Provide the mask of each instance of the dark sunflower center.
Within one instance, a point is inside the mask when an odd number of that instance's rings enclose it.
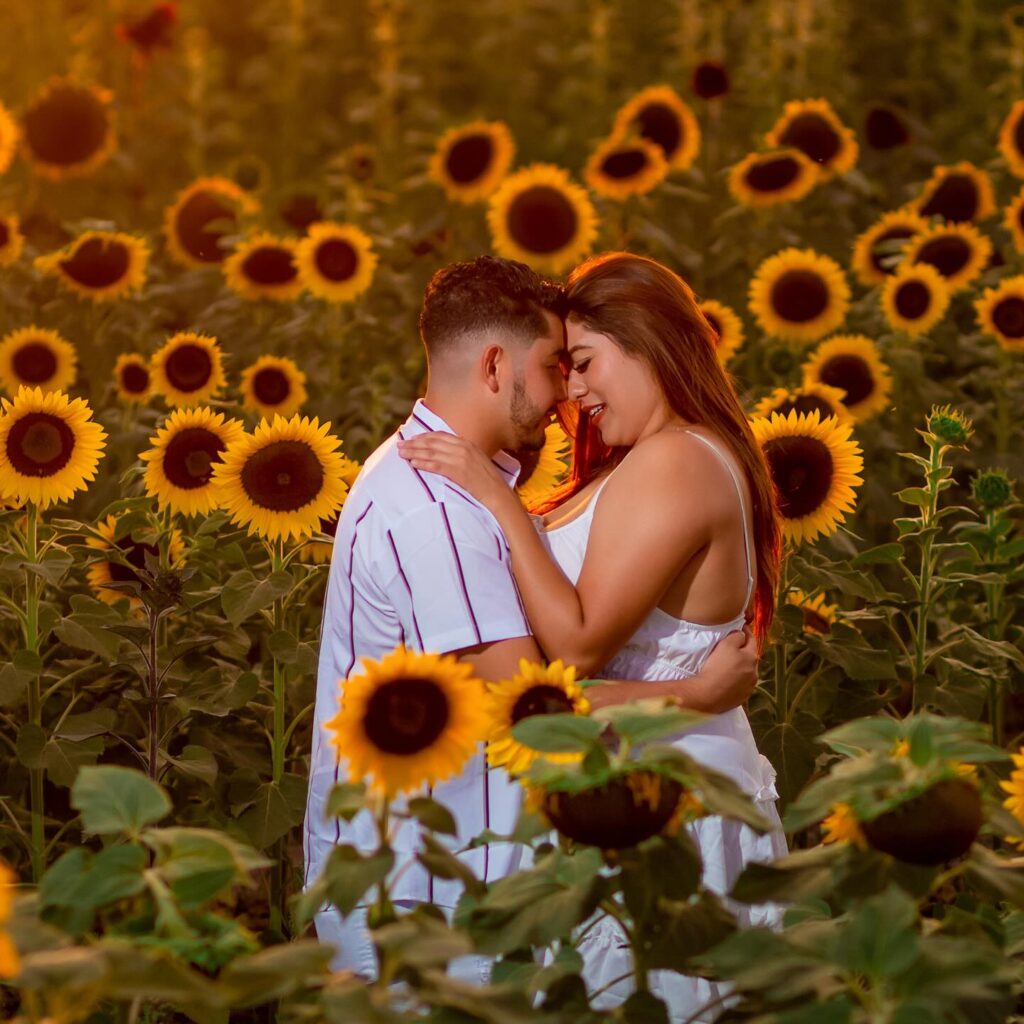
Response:
[[[542,254],[553,253],[567,246],[574,239],[577,229],[577,215],[569,199],[558,189],[544,185],[535,185],[521,192],[511,202],[507,216],[507,226],[512,239],[525,250]]]
[[[823,383],[839,388],[845,392],[845,405],[854,406],[867,398],[874,392],[876,385],[870,366],[859,356],[852,354],[839,354],[827,360],[821,368],[819,377]]]
[[[57,369],[57,360],[52,348],[41,342],[29,342],[18,349],[13,355],[12,366],[15,376],[19,381],[32,385],[41,384],[52,379]]]
[[[896,268],[884,262],[893,257],[893,246],[885,244],[912,238],[915,232],[912,227],[896,226],[888,229],[876,237],[872,245],[870,259],[873,266],[879,273],[892,274]]]
[[[175,348],[165,360],[164,371],[169,383],[176,389],[182,392],[190,392],[198,390],[207,384],[213,371],[213,363],[209,352],[200,345],[185,343]]]
[[[129,536],[117,541],[117,546],[134,569],[145,569],[145,561],[147,553],[154,558],[158,557],[159,551],[155,545],[133,541]],[[117,562],[109,561],[109,569],[112,582],[139,582],[139,577],[134,570]]]
[[[771,292],[771,306],[779,317],[790,322],[805,323],[813,320],[825,312],[829,303],[829,292],[826,282],[816,273],[809,270],[795,269],[784,272],[773,285]]]
[[[296,511],[313,501],[321,491],[324,479],[323,468],[314,451],[303,441],[283,440],[271,443],[250,455],[241,471],[241,484],[249,499],[254,505],[277,512]]]
[[[836,414],[836,410],[827,402],[817,395],[801,394],[792,399],[787,398],[775,407],[775,411],[786,418],[792,410],[798,414],[818,412],[822,420]]]
[[[318,272],[325,278],[333,282],[342,282],[354,277],[359,264],[357,252],[350,242],[343,239],[335,238],[324,241],[316,247],[315,261]]]
[[[820,634],[826,634],[830,632],[830,624],[827,619],[820,615],[815,611],[804,608],[804,628]]]
[[[893,111],[884,107],[875,107],[869,111],[865,120],[865,135],[869,145],[873,148],[883,150],[894,148],[906,144],[909,140],[909,132],[903,120]]]
[[[897,289],[894,298],[894,305],[900,316],[909,320],[915,320],[923,316],[929,309],[931,302],[931,292],[923,282],[915,280],[903,282]]]
[[[683,143],[683,126],[676,111],[662,103],[650,103],[637,112],[633,120],[641,135],[659,146],[665,154],[666,158],[670,160]]]
[[[326,534],[335,538],[338,524],[339,513],[336,513],[328,519],[321,519],[319,525],[319,529],[321,533]]]
[[[449,702],[445,693],[434,680],[423,678],[404,678],[381,684],[369,699],[363,723],[366,738],[377,748],[388,754],[410,756],[429,748],[442,734],[450,718]]]
[[[529,688],[516,700],[511,712],[511,720],[512,724],[534,715],[564,713],[570,713],[574,709],[571,700],[563,690],[553,685],[537,685]]]
[[[780,143],[800,150],[818,163],[826,164],[834,158],[839,151],[841,143],[840,136],[832,125],[817,113],[807,112],[795,117],[786,127],[780,139]]]
[[[467,185],[477,181],[489,170],[494,157],[494,142],[487,134],[473,134],[459,139],[451,146],[446,155],[445,162],[446,173],[455,182],[462,185]]]
[[[220,240],[235,229],[236,215],[230,204],[214,193],[199,190],[186,200],[176,214],[175,227],[179,243],[197,261],[208,263],[221,262],[228,253],[220,245]],[[215,229],[208,226],[213,222],[229,221],[229,225]]]
[[[100,289],[111,285],[121,280],[129,268],[130,258],[128,248],[122,243],[100,238],[91,238],[76,247],[69,258],[61,261],[60,268],[68,276],[84,287]]]
[[[746,175],[746,183],[752,190],[760,192],[772,192],[781,190],[793,182],[799,175],[800,167],[797,161],[791,156],[778,156],[760,160],[749,168]]]
[[[828,496],[833,477],[833,460],[827,445],[816,437],[777,437],[766,444],[765,453],[779,497],[779,514],[788,519],[797,519],[812,514],[822,506]]]
[[[0,249],[6,247],[10,240],[11,236],[7,225],[4,221],[0,220]]]
[[[998,330],[1005,336],[1011,338],[1019,338],[1024,337],[1024,299],[1016,296],[1001,299],[994,307],[992,311],[993,322]]]
[[[256,284],[268,286],[288,284],[294,280],[298,272],[291,253],[286,249],[274,246],[260,246],[247,255],[242,263],[241,271],[248,280]]]
[[[121,385],[124,391],[133,394],[145,392],[149,385],[149,371],[143,366],[137,363],[128,363],[121,369]]]
[[[163,461],[163,473],[172,485],[187,490],[198,488],[208,484],[212,475],[212,464],[221,461],[220,454],[226,446],[217,434],[203,427],[190,427],[177,432],[170,440],[165,449]]]
[[[601,173],[608,177],[619,180],[633,178],[647,167],[647,157],[641,149],[620,149],[610,154],[601,164]]]
[[[88,160],[103,146],[109,127],[107,113],[102,103],[89,91],[70,85],[62,85],[53,90],[48,97],[28,110],[23,121],[26,141],[35,156],[47,163],[62,166],[71,166]]]
[[[951,222],[971,221],[976,215],[979,203],[978,189],[974,180],[967,175],[953,174],[945,177],[921,210],[922,215],[929,217],[938,215]]]
[[[304,194],[298,194],[291,197],[284,205],[281,210],[282,219],[291,227],[298,232],[305,232],[311,224],[323,220],[323,214],[319,202],[315,196]]]
[[[269,367],[260,370],[254,375],[252,383],[254,395],[260,403],[271,406],[280,404],[288,397],[291,389],[287,376],[278,368]]]
[[[695,94],[703,99],[713,99],[728,93],[730,86],[729,76],[726,68],[720,63],[713,61],[706,61],[701,63],[695,68],[692,78],[692,87]]]
[[[950,277],[962,270],[969,260],[972,252],[970,244],[961,236],[940,236],[926,242],[917,253],[916,261],[929,264],[934,267],[945,277]]]
[[[18,419],[10,429],[6,443],[6,454],[14,469],[23,476],[48,477],[57,473],[70,461],[75,447],[75,436],[65,420],[48,413],[32,412]]]
[[[175,21],[174,7],[169,4],[163,3],[157,5],[150,13],[124,27],[124,35],[144,51],[172,46],[173,41],[173,28]]]

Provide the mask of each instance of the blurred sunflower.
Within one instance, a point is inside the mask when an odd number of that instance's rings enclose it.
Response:
[[[120,39],[134,47],[141,57],[148,58],[158,49],[170,49],[174,42],[174,28],[177,21],[177,5],[172,2],[158,2],[146,13],[137,18],[118,23],[115,27],[115,32]]]
[[[571,445],[570,439],[558,422],[552,422],[546,427],[544,446],[535,453],[517,453],[517,458],[523,465],[516,491],[525,507],[531,508],[545,498],[566,479],[568,472],[566,461]],[[536,457],[532,460],[527,457],[531,454]]]
[[[1022,189],[1006,208],[1004,214],[1003,225],[1010,231],[1016,252],[1024,252],[1024,189]]]
[[[661,150],[672,172],[685,170],[692,165],[700,150],[701,136],[698,122],[689,107],[669,85],[659,85],[643,89],[624,104],[616,114],[611,136],[622,137],[637,135],[657,145]]]
[[[820,419],[819,413],[797,414],[794,410],[786,418],[774,413],[770,418],[755,418],[750,424],[766,458],[776,491],[783,535],[786,540],[794,543],[813,542],[818,536],[832,535],[855,504],[855,488],[862,484],[863,461],[860,446],[851,436],[852,424],[840,425],[835,418]]]
[[[13,396],[21,386],[41,388],[45,392],[66,390],[75,382],[77,368],[77,354],[75,348],[56,331],[33,326],[13,330],[0,340],[0,387]]]
[[[306,192],[298,192],[290,195],[282,204],[279,210],[280,217],[288,226],[301,235],[305,235],[312,224],[324,220],[324,214],[320,201],[316,195]]]
[[[999,132],[998,147],[1007,164],[1009,170],[1015,177],[1024,178],[1024,100],[1018,100],[1014,104],[1004,121]]]
[[[831,814],[824,819],[821,824],[824,831],[822,842],[828,844],[839,842],[853,843],[861,849],[866,851],[868,847],[867,841],[862,832],[858,821],[851,806],[845,803],[838,803],[833,805]]]
[[[786,602],[801,609],[803,613],[803,633],[818,635],[828,635],[831,630],[831,625],[836,621],[838,606],[826,604],[824,592],[813,598],[809,598],[800,588],[789,591]]]
[[[39,176],[57,180],[91,173],[107,161],[116,146],[115,116],[111,106],[113,95],[108,89],[73,81],[67,78],[51,78],[30,102],[22,118],[22,151]]]
[[[728,181],[729,190],[736,201],[746,206],[758,208],[800,200],[810,192],[820,180],[819,166],[798,149],[792,147],[769,152],[751,153],[731,168]]]
[[[151,448],[139,454],[139,459],[148,464],[144,476],[144,484],[147,495],[156,499],[160,508],[169,507],[172,511],[187,516],[209,514],[216,506],[212,482],[212,467],[219,462],[228,446],[243,434],[243,427],[238,421],[226,419],[223,414],[201,406],[195,409],[178,409],[171,413],[150,440]]]
[[[1000,781],[999,785],[1009,796],[1003,800],[1002,806],[1011,813],[1018,822],[1024,825],[1024,747],[1015,752],[1010,754],[1014,767],[1008,780]]]
[[[582,688],[576,681],[576,668],[557,660],[546,666],[520,659],[518,673],[510,679],[487,685],[487,707],[490,726],[487,744],[487,762],[492,767],[501,767],[513,775],[522,775],[539,756],[558,764],[574,763],[582,759],[580,754],[543,754],[518,742],[510,732],[516,723],[534,715],[564,713],[586,716],[591,708]]]
[[[246,192],[257,203],[269,187],[271,179],[270,167],[265,160],[253,153],[243,153],[232,160],[228,165],[225,172],[227,177]]]
[[[287,418],[297,412],[308,397],[305,386],[306,376],[291,358],[264,355],[242,371],[240,383],[243,409],[255,412],[268,419],[277,414]]]
[[[226,283],[241,297],[247,300],[293,301],[304,290],[297,263],[297,243],[289,238],[278,238],[266,232],[258,232],[239,244],[225,260],[223,266]]]
[[[24,245],[25,239],[20,230],[19,219],[16,215],[1,215],[0,220],[0,267],[10,266],[20,258]]]
[[[576,262],[589,251],[597,234],[597,216],[587,191],[572,181],[565,169],[549,164],[534,164],[507,177],[490,199],[487,215],[494,247],[500,255],[527,263],[538,270],[556,273]]]
[[[223,262],[230,250],[221,244],[224,238],[238,233],[243,217],[252,215],[258,208],[258,204],[252,196],[234,182],[224,177],[204,177],[198,179],[179,192],[174,202],[164,210],[164,232],[168,251],[174,260],[186,267],[205,267]]]
[[[63,249],[36,258],[35,267],[44,273],[56,276],[62,285],[81,297],[97,302],[113,301],[143,287],[150,253],[148,243],[143,239],[119,232],[101,231],[86,231]]]
[[[222,353],[216,338],[193,332],[177,332],[152,356],[150,367],[153,390],[162,396],[169,406],[195,406],[210,400],[226,383],[222,362]]]
[[[879,150],[888,150],[905,145],[910,141],[911,133],[902,112],[887,105],[877,105],[870,108],[865,116],[864,127],[864,137],[870,147]]]
[[[12,114],[4,104],[0,102],[0,175],[6,173],[14,159],[20,134],[17,123]]]
[[[834,415],[841,425],[853,420],[843,401],[845,391],[819,382],[813,382],[792,390],[781,386],[759,401],[754,411],[755,416],[769,418],[773,412],[785,417],[791,412],[804,413],[818,412],[822,420]]]
[[[448,778],[459,772],[484,737],[487,726],[483,683],[474,676],[472,666],[451,656],[414,652],[401,647],[379,661],[363,658],[363,673],[342,681],[339,713],[324,724],[340,757],[347,761],[347,779],[355,781],[368,777],[371,790],[390,798]]]
[[[943,318],[950,302],[950,291],[943,276],[932,266],[926,263],[901,264],[895,274],[887,279],[881,293],[882,308],[886,318],[894,330],[903,331],[913,336],[924,335]]]
[[[479,120],[447,131],[438,141],[428,164],[429,177],[444,190],[450,200],[465,204],[472,204],[486,199],[494,192],[511,168],[515,153],[515,144],[510,130],[504,122]]]
[[[929,181],[924,185],[921,195],[910,205],[926,218],[938,216],[951,223],[979,221],[990,217],[996,210],[993,188],[988,174],[967,160],[953,165],[936,166]]]
[[[849,286],[840,266],[831,258],[809,250],[787,248],[762,262],[750,284],[749,293],[750,309],[765,333],[782,339],[806,343],[815,341],[840,326],[845,318],[850,298]]]
[[[317,532],[321,535],[331,537],[330,541],[312,539],[305,542],[302,549],[303,558],[316,564],[322,564],[330,562],[332,556],[336,532],[341,510],[344,506],[344,500],[342,506],[329,516],[321,519]],[[340,476],[350,491],[362,468],[362,464],[343,456],[343,465]],[[348,492],[344,498],[347,500]]]
[[[588,160],[583,173],[584,180],[594,192],[607,198],[619,200],[649,193],[666,178],[670,169],[661,149],[654,143],[639,137],[628,139],[613,137],[601,142],[595,149]]]
[[[62,392],[44,392],[39,388],[21,387],[12,401],[3,398],[0,407],[0,497],[14,500],[19,506],[31,501],[42,510],[59,501],[69,500],[93,479],[105,445],[106,433],[100,425],[92,420],[92,410],[83,398],[71,400]]]
[[[820,383],[839,389],[844,395],[844,404],[855,422],[863,422],[886,408],[892,386],[892,380],[889,370],[878,354],[876,343],[863,335],[837,335],[820,344],[802,367],[804,388]]]
[[[906,264],[924,263],[935,267],[944,278],[949,289],[954,292],[966,287],[983,271],[992,253],[992,242],[975,227],[967,222],[957,224],[935,225],[911,239],[905,251]]]
[[[732,308],[714,299],[708,299],[699,303],[699,307],[716,336],[716,350],[720,363],[726,364],[742,345],[745,338],[744,329],[742,321]]]
[[[819,166],[820,180],[844,174],[854,166],[857,160],[859,149],[854,133],[838,117],[829,102],[824,99],[792,100],[786,104],[780,117],[765,137],[769,147],[793,147],[801,151]]]
[[[271,423],[264,419],[252,434],[243,434],[233,441],[212,471],[219,505],[231,514],[232,522],[270,540],[292,537],[296,539],[313,534],[321,521],[341,507],[348,490],[342,477],[343,457],[337,450],[341,442],[329,433],[330,424],[295,415],[289,420],[276,415]]]
[[[330,303],[349,302],[367,290],[372,282],[378,261],[369,236],[355,225],[330,222],[322,222],[311,226],[306,237],[298,243],[297,262],[301,282],[312,294]]]
[[[140,403],[149,398],[152,393],[152,382],[150,370],[147,360],[142,355],[135,353],[124,353],[119,355],[114,368],[115,384],[118,396],[121,400],[131,403]]]
[[[977,321],[983,332],[996,338],[1002,348],[1010,352],[1024,352],[1024,274],[1002,279],[995,287],[986,289],[975,302]]]
[[[0,861],[0,979],[13,978],[20,972],[21,966],[19,954],[12,938],[4,926],[11,916],[17,877],[4,861]]]
[[[101,557],[90,564],[87,573],[87,580],[95,595],[100,600],[111,605],[128,596],[130,608],[141,608],[143,601],[129,588],[121,590],[108,585],[119,583],[141,583],[141,579],[133,569],[146,569],[146,555],[158,560],[160,552],[156,544],[133,539],[130,531],[117,539],[118,515],[111,514],[97,524],[97,530],[104,539],[92,537],[87,540],[88,546],[101,554],[117,548],[133,568],[129,568],[117,561]],[[169,561],[172,566],[180,563],[184,550],[181,530],[173,529],[170,535],[168,553]]]
[[[708,100],[720,98],[730,91],[730,77],[727,67],[718,60],[704,60],[697,64],[692,72],[690,82],[693,93],[700,98]]]
[[[854,245],[851,268],[862,283],[871,286],[884,283],[893,272],[898,261],[898,252],[907,241],[929,228],[928,220],[914,211],[905,208],[889,211],[856,238]]]

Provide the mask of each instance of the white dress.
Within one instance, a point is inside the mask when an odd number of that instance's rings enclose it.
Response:
[[[789,852],[776,807],[775,771],[768,759],[759,752],[743,707],[737,707],[691,728],[671,742],[702,763],[732,778],[751,799],[776,829],[762,836],[746,825],[717,816],[705,817],[687,826],[703,860],[703,885],[720,895],[726,894],[748,862],[768,862]],[[745,616],[742,612],[732,621],[718,625],[704,625],[680,620],[656,607],[621,650],[598,674],[600,678],[664,681],[698,674],[711,649],[729,633],[743,628]],[[592,993],[631,971],[631,956],[618,924],[607,917],[589,930],[579,947],[585,962],[584,977]],[[720,1003],[704,1015],[693,1017],[703,1006],[727,995],[728,987],[673,972],[657,971],[651,975],[651,990],[666,1002],[672,1021],[692,1020],[696,1024],[713,1021],[722,1008]],[[569,579],[575,583],[581,572],[596,500],[607,479],[595,491],[584,511],[565,524],[540,531],[552,554]],[[744,610],[748,606],[754,579],[744,494],[731,461],[709,439],[695,431],[687,431],[707,445],[725,464],[734,482],[742,508],[748,581]],[[782,909],[775,905],[752,906],[726,901],[741,926],[779,927]],[[632,991],[632,979],[613,985],[594,1002],[596,1007],[607,1008],[621,1003]]]

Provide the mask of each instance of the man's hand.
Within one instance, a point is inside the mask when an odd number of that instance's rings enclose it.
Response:
[[[758,681],[756,642],[748,625],[743,630],[730,633],[719,642],[708,657],[699,675],[690,680],[688,706],[712,714],[719,714],[746,703]]]

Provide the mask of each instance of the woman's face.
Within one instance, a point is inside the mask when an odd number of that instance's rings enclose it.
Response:
[[[568,399],[580,402],[582,415],[590,415],[592,423],[600,432],[603,443],[610,446],[630,446],[660,426],[668,409],[663,393],[647,364],[626,354],[611,338],[571,320],[566,323],[567,349],[571,367],[567,383]]]

